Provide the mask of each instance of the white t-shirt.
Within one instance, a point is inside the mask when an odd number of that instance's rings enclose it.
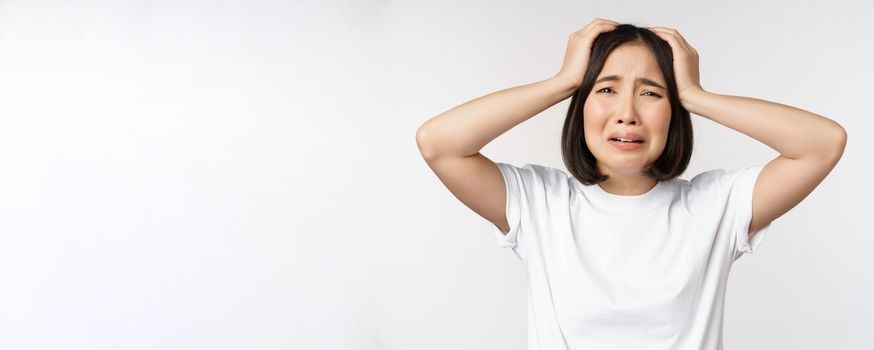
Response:
[[[722,169],[706,171],[689,180],[679,179],[660,182],[647,193],[636,196],[621,196],[606,192],[598,185],[586,186],[560,169],[533,164],[518,167],[498,162],[507,190],[506,214],[511,229],[505,236],[498,226],[491,225],[500,247],[510,248],[525,265],[528,276],[528,349],[533,350],[585,349],[722,349],[723,310],[726,285],[731,265],[745,253],[754,253],[771,225],[759,229],[750,242],[747,232],[752,213],[752,195],[755,181],[763,166],[751,166],[728,172]]]

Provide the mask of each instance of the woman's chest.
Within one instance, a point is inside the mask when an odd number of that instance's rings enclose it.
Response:
[[[668,336],[675,333],[688,322],[695,310],[708,273],[714,270],[710,256],[715,243],[716,231],[714,224],[693,216],[671,215],[668,211],[645,216],[631,217],[592,215],[582,215],[572,220],[569,231],[562,234],[551,234],[552,239],[541,242],[548,253],[539,258],[539,272],[545,274],[554,307],[559,320],[568,330],[582,332],[618,332],[636,330],[645,330],[655,336]]]

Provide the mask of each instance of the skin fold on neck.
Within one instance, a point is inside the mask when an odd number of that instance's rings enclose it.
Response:
[[[638,196],[647,193],[657,185],[658,181],[642,173],[632,174],[627,174],[617,173],[608,169],[603,169],[602,174],[609,175],[608,179],[597,184],[606,192],[614,195],[627,196]]]

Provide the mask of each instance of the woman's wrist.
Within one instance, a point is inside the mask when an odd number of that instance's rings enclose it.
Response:
[[[576,79],[570,78],[560,73],[551,78],[551,80],[556,81],[559,86],[563,87],[563,91],[565,91],[567,98],[574,94],[581,84],[581,82]]]
[[[699,111],[700,107],[699,101],[704,98],[710,93],[702,89],[696,89],[685,93],[680,94],[681,105],[688,111],[692,113],[700,115]]]

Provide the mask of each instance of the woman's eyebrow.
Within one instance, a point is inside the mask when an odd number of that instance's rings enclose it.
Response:
[[[641,77],[636,80],[641,82],[645,85],[661,88],[667,90],[663,86],[656,82],[647,78]],[[620,81],[623,79],[616,75],[609,75],[596,80],[595,84],[605,81]]]

